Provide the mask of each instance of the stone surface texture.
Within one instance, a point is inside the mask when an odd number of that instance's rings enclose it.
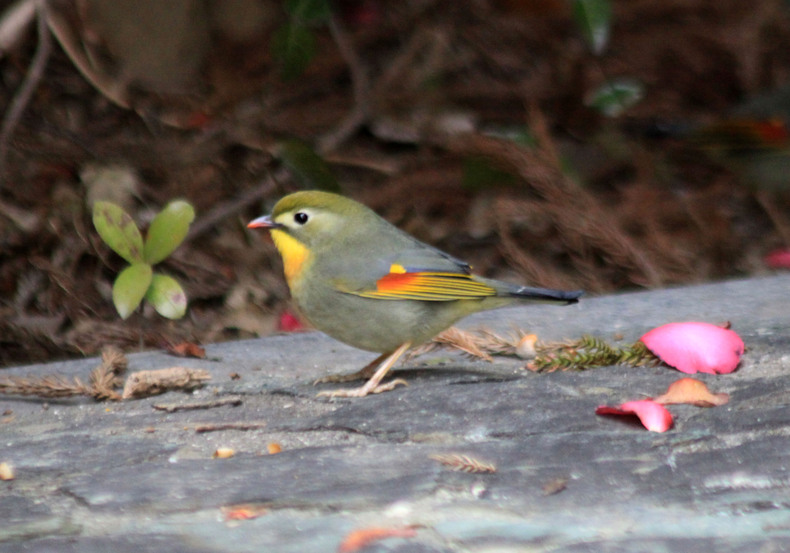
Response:
[[[413,359],[394,371],[411,384],[388,393],[357,399],[328,400],[315,394],[334,385],[312,383],[328,373],[353,372],[371,360],[372,354],[350,348],[314,332],[207,346],[208,359],[178,359],[156,351],[129,355],[130,371],[186,366],[209,370],[213,379],[201,390],[136,400],[98,403],[87,399],[48,400],[0,396],[0,461],[13,465],[16,479],[0,482],[0,553],[23,552],[334,552],[348,533],[363,528],[415,526],[415,536],[386,538],[361,549],[367,552],[653,552],[790,552],[790,276],[784,275],[672,289],[589,298],[569,307],[530,305],[489,312],[464,320],[462,329],[488,328],[504,333],[520,327],[550,341],[590,334],[612,342],[629,343],[654,326],[676,321],[730,322],[748,347],[738,371],[729,375],[695,375],[714,391],[730,393],[731,402],[721,407],[671,406],[676,427],[661,435],[617,418],[595,416],[595,406],[658,395],[684,375],[665,366],[634,368],[615,366],[584,371],[537,374],[523,370],[524,361],[502,357],[488,364],[443,351]],[[57,375],[86,379],[97,359],[2,369],[0,375]],[[496,473],[455,472],[430,457],[455,453],[496,465]],[[241,403],[202,410],[166,412],[153,409],[154,404],[205,401],[238,395]],[[249,503],[267,510],[252,520],[227,520],[222,508]],[[195,432],[198,425],[264,422],[259,429]],[[211,457],[219,446],[235,449],[235,456],[224,460]],[[268,454],[270,444],[280,445],[281,453]]]

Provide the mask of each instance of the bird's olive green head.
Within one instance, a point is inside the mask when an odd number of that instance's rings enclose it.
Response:
[[[377,215],[367,207],[355,201],[336,194],[318,191],[304,191],[291,194],[278,201],[269,217],[270,228],[283,231],[310,249],[325,242],[333,241],[364,229],[367,221],[379,219]]]

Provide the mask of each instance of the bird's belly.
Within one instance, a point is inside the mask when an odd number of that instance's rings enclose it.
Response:
[[[410,300],[385,300],[365,298],[332,290],[317,294],[312,297],[300,297],[295,295],[295,299],[303,315],[318,329],[340,341],[358,348],[376,352],[391,352],[407,341],[415,345],[425,342],[466,315],[480,308],[467,309],[458,302],[426,302]]]

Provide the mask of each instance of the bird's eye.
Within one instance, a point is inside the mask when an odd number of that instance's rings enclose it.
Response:
[[[298,212],[294,215],[294,219],[297,224],[302,225],[303,225],[308,221],[309,217],[306,213],[302,212]]]

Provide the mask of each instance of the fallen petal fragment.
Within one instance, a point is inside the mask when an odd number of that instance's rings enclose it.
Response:
[[[617,407],[605,406],[599,406],[596,410],[597,415],[637,416],[645,428],[654,432],[664,432],[670,429],[673,425],[673,419],[671,413],[660,404],[652,400],[637,400],[624,403]]]
[[[690,377],[685,377],[674,382],[670,385],[665,393],[660,396],[653,398],[654,401],[663,405],[672,404],[689,404],[701,407],[712,407],[726,404],[729,400],[729,395],[725,393],[712,393],[704,382]]]

